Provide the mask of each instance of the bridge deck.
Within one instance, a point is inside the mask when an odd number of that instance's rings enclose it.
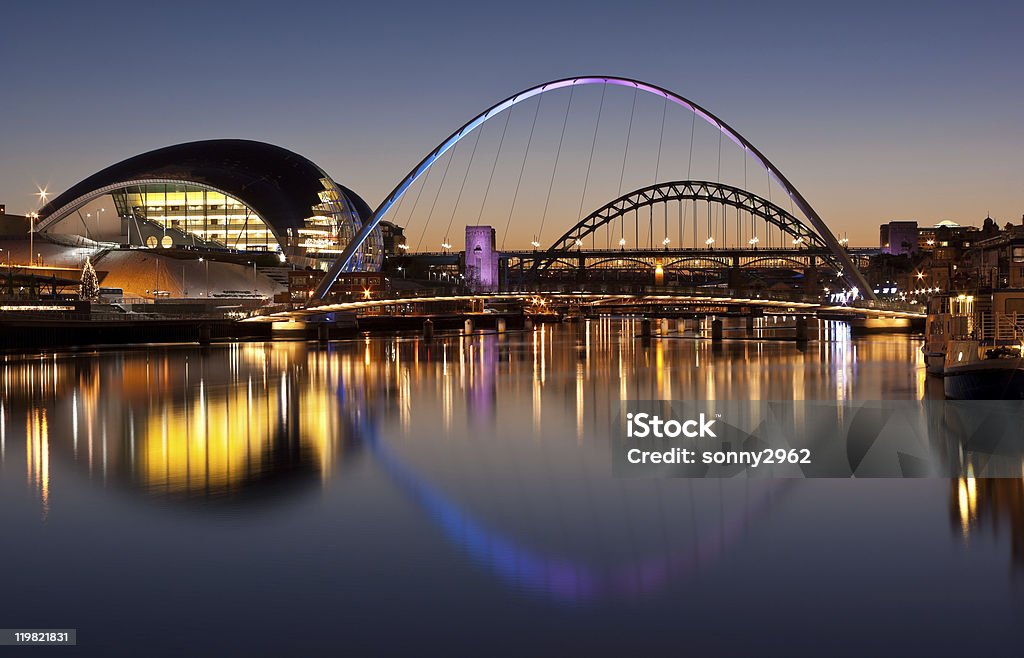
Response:
[[[815,302],[755,297],[751,298],[722,295],[678,294],[635,294],[511,292],[481,294],[423,297],[398,297],[335,303],[252,316],[242,321],[259,322],[297,320],[326,313],[339,312],[356,312],[383,307],[412,304],[419,305],[428,304],[522,300],[529,301],[539,298],[556,302],[569,302],[586,305],[620,305],[648,306],[657,304],[674,306],[689,305],[744,307],[812,314],[825,313],[834,316],[858,317],[863,316],[898,318],[924,318],[927,314],[918,310],[894,308],[881,308],[879,303],[862,306],[846,306],[826,304]]]

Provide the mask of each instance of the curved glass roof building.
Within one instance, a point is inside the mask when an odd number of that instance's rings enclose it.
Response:
[[[320,167],[301,155],[270,144],[246,140],[206,140],[170,146],[125,159],[83,179],[40,209],[36,230],[73,232],[98,242],[154,248],[175,248],[253,252],[278,252],[282,261],[324,269],[335,259],[373,213],[358,194],[332,180]],[[361,269],[379,270],[381,258],[380,234],[360,251]]]

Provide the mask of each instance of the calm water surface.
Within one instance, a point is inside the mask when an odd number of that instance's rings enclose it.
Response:
[[[240,645],[277,655],[421,652],[433,647],[465,654],[972,655],[984,650],[1016,651],[1024,640],[1024,491],[1019,480],[980,481],[969,492],[946,480],[625,480],[611,477],[609,432],[621,399],[919,399],[933,394],[915,338],[895,336],[850,340],[841,327],[803,350],[788,342],[728,342],[718,351],[707,342],[683,339],[637,340],[633,321],[606,320],[499,335],[447,336],[429,344],[415,338],[380,338],[330,343],[247,343],[208,347],[170,346],[9,357],[0,364],[0,592],[0,627],[79,628],[79,648],[52,650],[65,655],[237,654]]]

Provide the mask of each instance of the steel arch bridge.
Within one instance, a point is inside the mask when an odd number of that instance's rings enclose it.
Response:
[[[754,217],[758,217],[792,238],[795,245],[812,249],[829,250],[826,242],[817,234],[809,229],[795,216],[768,200],[736,187],[709,181],[676,181],[657,184],[631,192],[616,199],[588,215],[560,237],[547,251],[553,255],[566,252],[583,243],[585,239],[595,235],[600,228],[612,225],[615,221],[624,222],[627,215],[640,209],[671,202],[700,201],[733,207]],[[842,269],[841,261],[833,255],[830,260],[836,269]],[[691,220],[697,222],[695,215]]]
[[[392,191],[378,207],[328,270],[326,275],[310,297],[309,306],[323,301],[342,272],[354,269],[357,262],[356,254],[382,220],[411,186],[436,162],[459,142],[489,120],[518,104],[536,96],[552,91],[584,85],[619,86],[654,95],[692,112],[731,140],[749,156],[754,158],[781,187],[805,217],[840,265],[839,270],[849,283],[859,289],[862,295],[870,299],[875,298],[870,286],[821,217],[797,189],[765,155],[733,128],[705,108],[682,96],[659,86],[633,79],[613,76],[584,76],[560,79],[529,88],[515,94],[490,107],[473,118],[453,133],[425,157]]]

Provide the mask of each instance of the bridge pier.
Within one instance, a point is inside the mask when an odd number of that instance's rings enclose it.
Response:
[[[650,318],[644,317],[641,321],[641,326],[640,333],[641,337],[648,338],[652,337],[652,323]]]
[[[321,322],[317,324],[317,336],[318,342],[323,343],[327,343],[329,340],[329,324]]]
[[[200,325],[199,330],[199,339],[198,341],[200,345],[210,345],[211,341],[212,330],[211,325],[205,323]]]
[[[723,322],[721,318],[713,317],[711,324],[711,338],[712,342],[721,342],[723,339]]]
[[[433,321],[428,318],[423,324],[423,338],[426,340],[432,340],[434,337],[434,325]]]
[[[808,317],[801,315],[796,317],[796,323],[795,327],[796,331],[796,341],[806,343],[808,340]]]
[[[464,334],[472,334],[474,326],[472,318],[467,318],[464,323]]]
[[[753,337],[755,332],[754,321],[754,317],[752,313],[745,316],[745,332],[747,337]]]

